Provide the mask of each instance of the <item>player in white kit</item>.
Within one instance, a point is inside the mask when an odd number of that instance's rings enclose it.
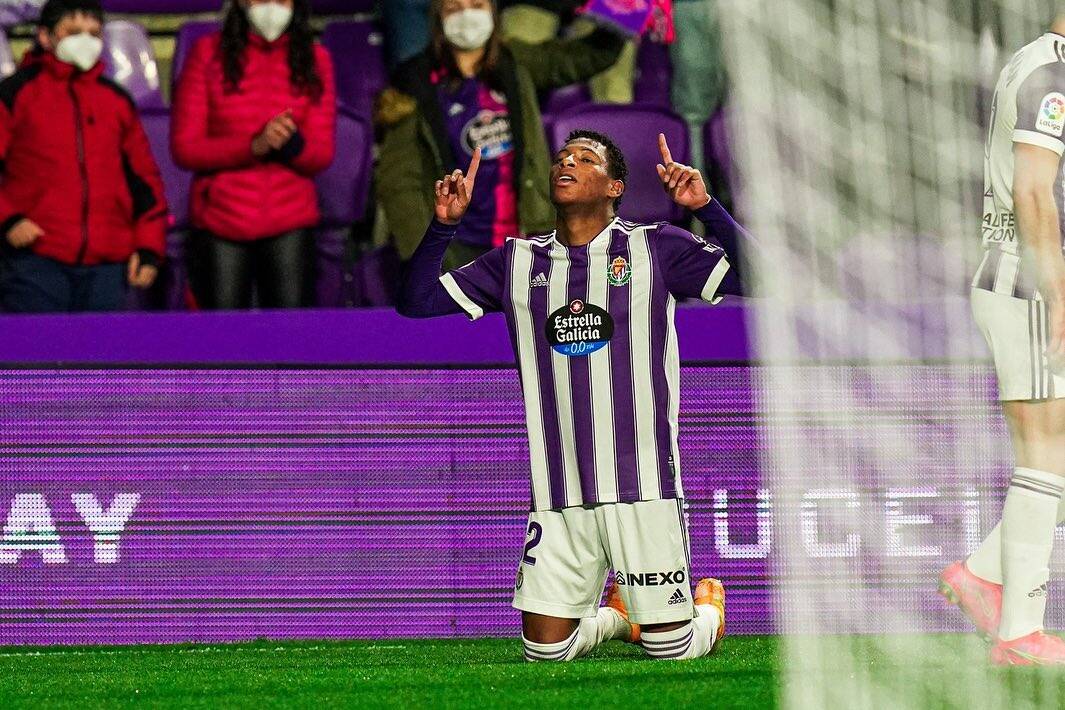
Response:
[[[1065,640],[1043,632],[1050,559],[1056,525],[1065,518],[1065,375],[1065,262],[1062,237],[1065,214],[1065,173],[1061,157],[1065,149],[1065,14],[1056,20],[1051,30],[1017,52],[1002,71],[996,89],[985,153],[985,185],[983,227],[985,256],[972,282],[972,306],[975,320],[991,348],[999,385],[999,394],[1012,439],[1016,465],[1009,486],[1000,522],[967,560],[950,565],[940,577],[940,591],[970,617],[980,631],[992,640],[991,661],[997,664],[1065,664]]]

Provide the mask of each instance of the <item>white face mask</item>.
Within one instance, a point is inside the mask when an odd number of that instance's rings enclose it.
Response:
[[[292,8],[276,2],[268,2],[251,5],[247,8],[247,15],[249,22],[258,34],[269,42],[273,42],[281,36],[289,26],[293,13]]]
[[[494,26],[492,15],[489,10],[470,8],[452,14],[443,20],[443,30],[446,38],[454,47],[464,50],[478,49],[484,46],[493,32]]]
[[[55,57],[61,61],[75,66],[83,72],[92,68],[98,61],[103,48],[103,43],[101,39],[86,32],[66,36],[58,42],[55,48]]]

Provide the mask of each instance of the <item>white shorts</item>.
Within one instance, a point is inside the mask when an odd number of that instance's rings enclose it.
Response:
[[[1021,400],[1026,401],[1065,398],[1065,373],[1051,371],[1045,354],[1048,342],[1046,304],[1041,301],[1018,298],[981,289],[972,289],[972,307],[975,321],[987,341],[993,356],[999,387],[999,399],[1004,401]]]
[[[523,611],[562,618],[581,618],[594,616],[600,605],[608,570],[612,569],[631,621],[640,624],[672,623],[693,618],[694,610],[690,586],[689,551],[687,529],[681,500],[670,499],[625,503],[612,503],[529,513],[525,546],[516,579],[513,607]]]

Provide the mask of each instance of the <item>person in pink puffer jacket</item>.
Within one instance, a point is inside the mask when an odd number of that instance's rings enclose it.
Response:
[[[313,289],[313,240],[310,230],[319,220],[314,176],[329,166],[333,158],[336,104],[332,64],[326,50],[313,40],[308,0],[239,0],[229,6],[221,30],[196,42],[177,83],[174,100],[171,145],[176,164],[194,172],[190,209],[194,230],[189,243],[190,281],[198,304],[204,308],[245,308],[251,306],[253,289],[263,307],[309,306]]]

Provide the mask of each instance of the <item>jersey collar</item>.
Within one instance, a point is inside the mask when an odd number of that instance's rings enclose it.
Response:
[[[548,244],[557,244],[561,247],[572,249],[578,249],[590,247],[601,239],[609,239],[609,235],[618,224],[619,219],[616,215],[609,224],[588,243],[579,247],[571,247],[562,243],[557,236],[557,228],[545,236],[549,239]]]

